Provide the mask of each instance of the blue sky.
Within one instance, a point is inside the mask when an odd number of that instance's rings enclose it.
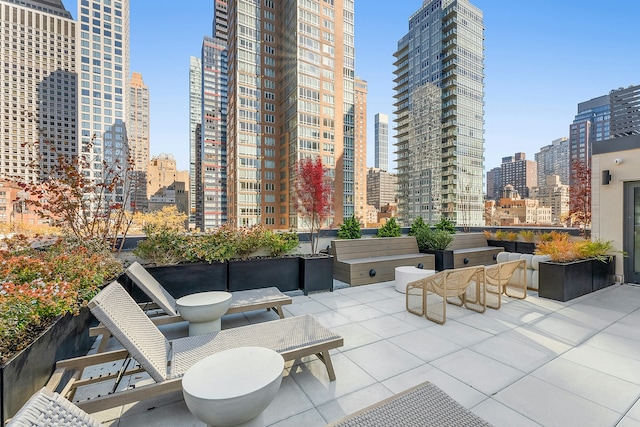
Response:
[[[485,40],[485,170],[498,166],[502,157],[523,151],[531,161],[539,148],[562,136],[568,136],[568,128],[576,113],[578,103],[606,94],[612,89],[640,83],[640,33],[638,29],[640,0],[614,0],[610,2],[567,0],[472,0],[484,12]],[[131,70],[141,73],[150,90],[151,102],[151,154],[170,153],[176,157],[179,169],[188,169],[188,78],[189,56],[199,56],[203,35],[210,35],[214,0],[154,1],[131,0]],[[356,0],[356,74],[368,82],[368,166],[373,166],[373,116],[380,111],[393,117],[393,55],[399,39],[408,31],[408,17],[421,6],[423,0]],[[76,18],[76,1],[63,0],[67,7]],[[390,137],[390,154],[394,140]]]

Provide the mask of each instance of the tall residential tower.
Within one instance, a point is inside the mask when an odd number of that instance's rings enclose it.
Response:
[[[375,146],[374,147],[375,152],[374,161],[375,168],[380,169],[385,171],[389,171],[388,158],[389,144],[389,122],[388,115],[382,113],[378,113],[374,117]]]
[[[297,162],[304,157],[320,157],[327,170],[327,178],[332,180],[334,189],[333,214],[324,225],[336,224],[356,213],[356,155],[354,13],[354,0],[289,0],[275,1],[235,0],[229,2],[229,19],[228,46],[229,50],[228,182],[228,220],[239,227],[259,224],[278,229],[305,228],[295,210],[294,195]]]
[[[76,24],[60,0],[0,0],[0,59],[4,69],[0,78],[2,89],[0,93],[0,121],[2,125],[0,136],[0,176],[4,178],[10,177],[29,182],[37,181],[40,177],[37,163],[46,170],[54,166],[58,154],[71,156],[77,154],[78,146],[77,133]]]
[[[81,151],[91,154],[92,162],[87,175],[97,181],[104,179],[113,165],[120,163],[125,168],[129,158],[127,125],[128,93],[130,72],[129,65],[129,0],[78,0],[79,32],[79,46],[77,50],[77,62],[78,66]],[[113,202],[125,202],[128,195],[119,190],[111,195]]]
[[[443,216],[460,226],[483,226],[483,194],[484,40],[483,13],[467,0],[425,0],[420,9],[409,18],[409,32],[400,40],[395,55],[395,108],[397,165],[399,188],[399,215],[406,225],[419,216],[432,222]]]
[[[141,74],[134,72],[131,77],[129,88],[128,134],[129,150],[133,163],[134,183],[132,199],[134,210],[138,211],[147,209],[148,196],[147,187],[147,170],[149,165],[150,155],[150,105],[149,90],[147,85],[145,85]]]

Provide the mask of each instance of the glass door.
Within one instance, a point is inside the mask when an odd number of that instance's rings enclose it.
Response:
[[[624,236],[623,240],[624,250],[627,255],[624,259],[624,263],[625,281],[629,283],[640,283],[640,182],[627,182],[625,185],[625,206],[624,229]]]

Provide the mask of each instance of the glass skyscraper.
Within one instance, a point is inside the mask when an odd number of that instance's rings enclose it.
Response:
[[[399,192],[399,216],[406,225],[418,216],[433,223],[443,216],[460,226],[483,226],[483,191],[484,41],[483,13],[467,0],[425,0],[420,8],[409,18],[409,31],[398,43],[395,65],[396,148]]]

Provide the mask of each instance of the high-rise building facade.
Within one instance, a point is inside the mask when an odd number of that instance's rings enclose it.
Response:
[[[364,223],[366,218],[367,196],[367,170],[366,166],[367,148],[367,82],[356,76],[354,83],[354,101],[355,113],[354,120],[355,124],[354,131],[354,201],[355,217],[359,219],[361,223]]]
[[[569,186],[565,184],[562,184],[560,177],[557,175],[550,175],[546,177],[544,185],[534,188],[532,198],[539,200],[540,204],[551,208],[551,224],[558,225],[562,224],[565,217],[569,210]]]
[[[334,189],[333,213],[323,226],[340,223],[345,218],[355,214],[356,200],[355,91],[354,0],[291,0],[275,1],[235,0],[229,2],[228,17],[229,80],[228,143],[228,221],[239,226],[262,224],[270,228],[305,228],[295,209],[296,164],[304,157],[321,158]]]
[[[503,185],[502,180],[502,167],[495,167],[487,172],[487,191],[486,195],[487,199],[492,200],[498,201],[502,196]]]
[[[569,147],[569,162],[579,161],[584,162],[590,165],[591,147],[594,142],[608,139],[610,134],[610,102],[609,95],[604,95],[578,104],[578,110],[573,122],[570,126]]]
[[[215,0],[212,30],[213,37],[205,36],[202,45],[200,58],[190,57],[190,175],[191,179],[190,212],[190,227],[205,230],[218,227],[227,221],[227,106],[228,99],[227,88],[227,66],[228,8],[226,0]]]
[[[459,225],[478,226],[483,225],[483,174],[484,56],[483,13],[467,0],[425,0],[420,8],[409,18],[409,31],[399,42],[395,55],[395,84],[396,146],[399,187],[399,214],[404,223],[409,223],[418,216],[434,219],[444,216]]]
[[[97,181],[107,178],[110,168],[119,163],[124,168],[128,168],[129,155],[127,121],[128,95],[128,80],[130,75],[129,28],[129,0],[78,0],[79,40],[77,55],[79,90],[80,143],[82,151],[91,154],[92,161],[89,170],[85,171],[89,177]],[[109,196],[115,202],[128,202],[129,194],[119,189]]]
[[[541,187],[546,185],[547,177],[555,175],[559,177],[561,183],[565,185],[569,184],[570,169],[569,154],[569,139],[565,136],[552,141],[550,145],[542,147],[538,153],[535,153],[535,160],[537,164],[537,186]]]
[[[202,114],[201,133],[202,157],[201,164],[203,181],[202,186],[202,224],[196,224],[202,231],[220,226],[227,221],[227,126],[226,122],[227,114],[227,56],[226,43],[221,39],[205,36],[202,47]]]
[[[129,103],[127,129],[129,146],[129,151],[133,164],[133,178],[134,180],[132,202],[135,211],[145,211],[147,207],[148,196],[147,189],[147,171],[149,162],[150,148],[150,103],[149,90],[147,85],[145,85],[141,74],[133,71],[129,86]]]
[[[388,115],[381,113],[377,113],[374,118],[374,135],[375,141],[374,152],[374,166],[379,169],[389,171],[388,159],[389,143],[389,122]]]
[[[48,170],[55,165],[58,154],[72,156],[78,153],[77,126],[76,24],[60,0],[0,0],[0,59],[4,69],[0,77],[2,89],[0,93],[0,121],[2,125],[0,140],[0,175],[5,178],[17,179],[28,182],[34,182],[41,178],[38,169]]]
[[[384,170],[377,168],[369,168],[367,171],[367,204],[373,206],[378,212],[383,206],[390,205],[396,205],[398,196],[397,187],[398,187],[397,176]]]
[[[199,150],[200,138],[200,134],[199,130],[202,122],[202,64],[200,58],[190,56],[189,79],[189,178],[189,228],[192,229],[196,227],[197,203],[198,198],[202,203],[202,185],[197,186],[198,169],[201,163],[196,155]],[[202,220],[200,214],[199,224]]]
[[[515,189],[522,198],[529,198],[532,188],[537,186],[537,165],[535,161],[527,160],[525,153],[519,152],[513,156],[503,157],[501,167],[501,177],[503,186],[510,185]]]
[[[610,92],[610,104],[611,111],[610,118],[610,133],[612,138],[640,134],[640,85],[635,86],[631,85],[626,88],[621,88]]]

